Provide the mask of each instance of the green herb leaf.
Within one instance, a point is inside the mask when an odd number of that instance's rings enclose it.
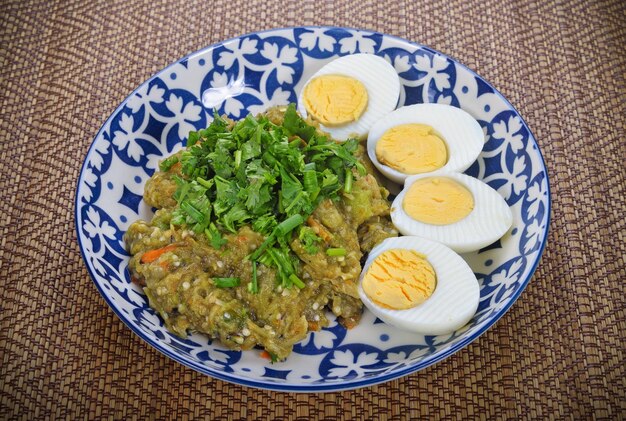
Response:
[[[200,138],[199,133],[197,132],[190,132],[187,140],[186,146],[189,147],[197,143]]]
[[[345,248],[329,248],[325,251],[328,256],[335,257],[345,256],[347,252]]]
[[[302,244],[305,250],[309,254],[316,254],[319,250],[318,244],[323,240],[312,230],[314,229],[303,225],[300,229],[298,237]]]
[[[304,223],[304,218],[300,215],[293,215],[279,224],[274,231],[280,236],[284,236],[291,232],[294,229]]]
[[[219,277],[217,278],[212,278],[215,285],[219,288],[230,288],[239,286],[240,282],[240,278],[234,277]]]
[[[318,196],[321,190],[318,185],[317,172],[314,170],[305,170],[303,173],[303,182],[305,191],[308,193],[310,200],[314,202]]]
[[[354,155],[359,143],[355,138],[339,144],[321,134],[297,114],[294,103],[287,107],[281,126],[276,125],[263,115],[256,117],[250,115],[234,124],[214,113],[214,118],[208,128],[189,133],[186,150],[161,162],[160,171],[168,171],[179,161],[181,165],[181,174],[173,176],[177,188],[173,196],[177,203],[171,214],[170,224],[184,225],[195,232],[204,233],[212,246],[219,250],[226,242],[220,230],[236,232],[248,223],[253,229],[266,237],[263,243],[247,258],[252,261],[254,274],[259,263],[276,268],[278,282],[285,287],[305,285],[297,276],[300,261],[289,247],[295,231],[307,254],[318,253],[321,239],[304,223],[322,200],[337,199],[341,190],[348,193],[353,189],[355,169],[362,175],[366,170]],[[255,279],[247,285],[250,290],[259,290]]]
[[[313,136],[315,135],[316,131],[315,127],[310,126],[300,117],[296,111],[295,104],[289,104],[285,113],[283,125],[287,132],[292,135],[296,135],[307,141]]]
[[[166,172],[170,170],[173,165],[177,163],[179,159],[177,155],[173,155],[163,160],[159,165],[160,170],[164,172]]]
[[[268,214],[258,216],[253,222],[252,225],[253,230],[260,233],[265,235],[269,235],[274,229],[277,225],[276,216],[269,214]]]
[[[227,229],[232,232],[236,232],[237,229],[236,226],[241,226],[245,224],[245,222],[251,218],[251,215],[247,211],[242,203],[237,203],[223,216],[222,221]]]
[[[306,286],[305,285],[296,275],[292,273],[289,277],[290,280],[297,288],[302,289]]]
[[[248,291],[254,294],[258,293],[258,289],[257,268],[257,262],[253,260],[252,265],[252,281],[247,284]]]
[[[268,211],[266,204],[271,201],[270,185],[268,184],[262,179],[254,178],[248,187],[239,192],[241,199],[245,200],[245,207],[251,212],[255,214],[262,214]]]
[[[352,185],[353,177],[352,171],[350,169],[346,169],[345,173],[344,186],[344,192],[346,193],[350,193],[352,189]]]
[[[237,203],[238,187],[234,180],[228,180],[217,175],[214,179],[216,189],[215,194],[214,210],[217,215],[221,215],[232,207],[236,203]]]
[[[208,238],[210,243],[212,247],[219,250],[223,245],[227,243],[227,240],[223,239],[220,232],[217,228],[214,223],[211,223],[207,229],[205,229],[205,233]]]

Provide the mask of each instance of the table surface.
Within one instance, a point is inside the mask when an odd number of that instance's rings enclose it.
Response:
[[[524,1],[516,2],[451,0],[374,2],[367,0],[351,3],[344,1],[261,2],[256,0],[204,1],[13,1],[0,3],[1,118],[0,137],[0,413],[30,419],[51,415],[59,417],[137,416],[181,418],[186,415],[243,418],[321,417],[354,419],[387,416],[534,418],[621,418],[626,412],[625,349],[626,337],[625,200],[626,32],[626,3],[619,1]],[[420,42],[455,58],[486,78],[514,104],[531,127],[546,159],[551,182],[553,210],[548,244],[536,274],[518,301],[496,325],[471,345],[437,365],[385,384],[342,393],[292,394],[255,390],[212,379],[166,358],[134,335],[110,310],[89,278],[77,245],[73,214],[74,191],[81,164],[94,135],[110,113],[139,84],[161,68],[192,51],[236,35],[264,29],[300,25],[333,25],[372,29]]]

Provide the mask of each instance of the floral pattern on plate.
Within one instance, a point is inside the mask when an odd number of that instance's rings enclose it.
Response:
[[[379,383],[422,369],[454,353],[477,338],[506,312],[529,282],[545,245],[549,223],[550,199],[546,169],[534,137],[517,111],[488,83],[461,64],[429,48],[402,39],[374,32],[332,27],[302,27],[249,34],[211,46],[174,63],[140,86],[116,109],[97,134],[83,164],[76,192],[76,227],[81,251],[92,279],[111,308],[137,334],[161,352],[186,365],[214,377],[249,386],[288,391],[317,391],[349,389]],[[486,181],[506,199],[514,214],[513,228],[502,239],[478,252],[465,254],[481,285],[481,299],[478,311],[468,326],[447,336],[422,336],[400,331],[381,322],[366,310],[359,326],[346,332],[332,317],[330,326],[299,343],[286,361],[273,364],[259,356],[259,351],[238,352],[229,350],[198,333],[183,339],[168,332],[148,303],[140,288],[131,283],[127,272],[128,256],[121,238],[130,223],[139,218],[149,219],[153,211],[142,200],[144,184],[157,168],[158,161],[182,147],[189,132],[208,126],[214,111],[238,119],[271,106],[294,102],[306,79],[335,57],[360,52],[380,55],[392,64],[400,76],[402,87],[399,105],[428,102],[444,103],[462,108],[474,116],[484,129],[486,142],[482,154],[466,173]]]

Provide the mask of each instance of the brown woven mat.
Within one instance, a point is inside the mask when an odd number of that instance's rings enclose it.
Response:
[[[626,411],[626,306],[625,231],[626,7],[623,1],[539,0],[514,2],[452,0],[375,2],[371,0],[284,2],[250,0],[210,1],[12,1],[0,2],[0,86],[2,109],[0,132],[0,414],[20,418],[173,417],[193,416],[247,418],[378,418],[435,417],[620,419]],[[520,299],[500,322],[469,347],[431,368],[385,384],[344,393],[290,394],[254,390],[212,379],[172,361],[145,344],[118,320],[97,292],[81,259],[74,231],[73,196],[81,162],[98,127],[132,89],[162,67],[196,49],[242,33],[275,27],[324,24],[372,29],[418,41],[455,57],[492,82],[520,111],[534,132],[549,166],[553,199],[553,216],[548,246],[535,276]]]

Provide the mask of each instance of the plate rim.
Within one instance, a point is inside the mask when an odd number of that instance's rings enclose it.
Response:
[[[550,230],[552,200],[548,169],[536,137],[517,108],[492,84],[460,61],[431,47],[408,39],[371,29],[320,25],[310,25],[306,26],[297,26],[279,27],[250,32],[216,42],[201,48],[174,61],[151,75],[126,96],[98,129],[83,157],[83,161],[76,182],[74,197],[74,223],[76,236],[83,262],[93,283],[108,306],[127,327],[154,349],[175,361],[200,373],[234,384],[266,390],[286,392],[328,392],[350,390],[374,385],[397,379],[424,369],[451,356],[474,342],[502,318],[518,299],[533,277],[545,250]],[[341,380],[328,384],[313,384],[295,385],[291,383],[276,383],[245,378],[221,371],[184,359],[174,352],[164,348],[146,336],[143,332],[127,321],[120,310],[114,305],[98,282],[87,262],[81,237],[79,222],[79,191],[87,163],[87,158],[91,153],[102,130],[125,105],[126,100],[136,93],[139,89],[180,62],[229,42],[250,36],[274,32],[287,31],[296,29],[317,29],[359,31],[372,33],[421,48],[425,48],[455,63],[483,81],[494,90],[494,94],[500,98],[515,111],[537,146],[535,150],[538,154],[545,174],[547,202],[546,209],[546,228],[534,261],[527,276],[521,283],[519,288],[511,297],[508,303],[500,309],[476,332],[449,347],[440,353],[432,354],[413,366],[408,366],[393,372],[358,380]]]

